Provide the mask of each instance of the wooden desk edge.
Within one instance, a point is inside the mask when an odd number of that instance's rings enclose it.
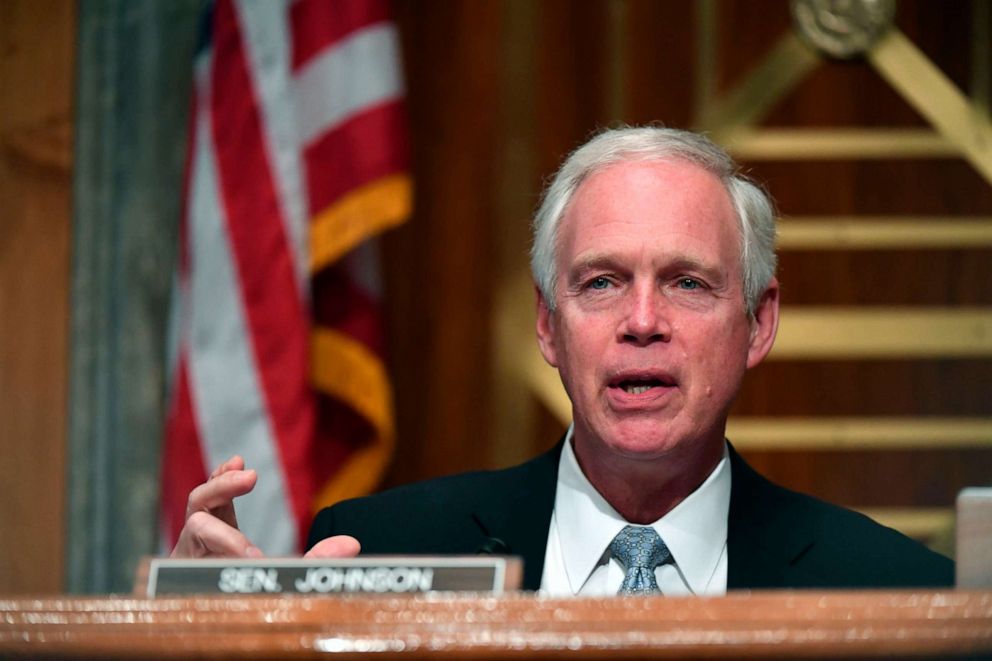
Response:
[[[130,597],[52,597],[0,599],[0,656],[36,656],[127,658],[184,658],[254,656],[269,658],[293,658],[334,653],[346,657],[374,654],[379,658],[468,657],[556,657],[566,653],[593,658],[731,658],[746,655],[818,658],[916,656],[943,658],[954,656],[992,657],[992,591],[740,592],[721,598],[666,598],[550,599],[525,593],[502,596],[443,594],[408,597],[196,597],[147,600]]]

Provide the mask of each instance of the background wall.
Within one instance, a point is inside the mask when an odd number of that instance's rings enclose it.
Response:
[[[532,295],[526,271],[527,223],[542,183],[566,153],[595,129],[619,121],[705,128],[732,148],[753,176],[769,186],[784,215],[780,276],[785,306],[782,341],[772,359],[749,376],[728,434],[752,461],[778,481],[872,513],[934,543],[942,543],[956,490],[992,479],[992,168],[989,164],[989,2],[899,2],[896,17],[899,36],[867,59],[826,61],[798,41],[785,0],[697,2],[522,0],[394,1],[403,41],[417,200],[412,221],[384,238],[391,359],[397,394],[398,450],[386,484],[518,461],[556,442],[566,413],[556,381],[533,360]],[[69,241],[68,192],[75,4],[9,1],[0,4],[0,210],[0,480],[5,485],[0,504],[0,541],[0,592],[60,590],[63,551]],[[975,102],[967,114],[954,115],[954,98],[919,60],[930,61]],[[153,394],[161,391],[161,370],[135,375]],[[117,520],[112,535],[149,539],[122,529],[155,523]],[[145,315],[155,319],[164,303],[152,293]],[[144,444],[154,456],[159,437],[120,438]],[[144,507],[154,507],[154,494],[141,493]]]
[[[68,338],[68,316],[73,69],[75,46],[75,9],[71,3],[56,1],[0,3],[0,138],[0,486],[0,592],[59,591],[62,584],[64,487]]]

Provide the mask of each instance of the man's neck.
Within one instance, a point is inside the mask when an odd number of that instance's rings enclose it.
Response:
[[[573,449],[580,467],[592,485],[618,513],[631,523],[647,525],[659,520],[698,488],[714,470],[723,455],[723,443],[705,442],[684,452],[675,451],[662,457],[650,459],[631,458],[596,451],[596,446],[578,441],[573,437]]]

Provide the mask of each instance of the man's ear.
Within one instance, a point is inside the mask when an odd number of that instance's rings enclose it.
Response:
[[[549,308],[548,303],[545,299],[540,288],[535,285],[537,308],[536,332],[540,350],[545,360],[553,367],[558,367],[554,338],[554,333],[556,321],[554,314]]]
[[[747,368],[752,368],[761,363],[770,351],[773,345],[777,331],[779,316],[779,284],[774,276],[760,298],[751,321],[751,335],[747,361]]]

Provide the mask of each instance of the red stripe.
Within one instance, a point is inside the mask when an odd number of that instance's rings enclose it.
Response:
[[[385,349],[382,329],[383,325],[378,301],[354,280],[343,264],[334,264],[324,269],[314,277],[312,282],[314,319],[315,325],[334,328],[360,341],[373,352],[382,357]]]
[[[387,3],[381,0],[336,0],[332,2],[325,0],[300,0],[291,5],[290,16],[290,23],[293,39],[292,67],[294,72],[301,68],[306,62],[324,48],[328,47],[357,30],[389,19],[389,8]]]
[[[373,440],[375,432],[370,422],[339,399],[325,395],[320,395],[318,403],[318,409],[316,439],[312,451],[312,464],[318,485],[323,485],[343,466],[354,451],[367,445]]]
[[[191,396],[187,368],[186,339],[182,338],[180,347],[173,382],[170,405],[167,412],[161,471],[161,517],[165,524],[169,546],[174,546],[185,521],[185,513],[188,496],[193,488],[206,481],[207,472]],[[190,105],[190,128],[188,132],[184,171],[183,192],[179,232],[179,249],[177,269],[180,283],[188,283],[190,268],[189,206],[195,173],[193,171],[194,151],[197,138],[199,95],[194,81]],[[175,292],[181,302],[187,297]],[[179,310],[180,317],[185,317],[186,310]]]
[[[182,354],[173,386],[173,398],[167,415],[161,484],[162,515],[170,538],[169,545],[174,546],[185,521],[185,512],[188,496],[192,489],[206,481],[207,475],[189,384],[186,355]]]
[[[345,193],[385,176],[407,170],[407,143],[402,100],[394,100],[365,110],[326,134],[306,148],[304,155],[310,201],[311,215],[315,215],[335,202]]]
[[[231,1],[221,0],[214,9],[214,66],[212,71],[211,118],[217,156],[221,195],[243,297],[249,331],[263,395],[277,442],[285,481],[301,535],[305,539],[314,487],[308,464],[308,452],[314,425],[314,400],[306,379],[309,374],[309,322],[298,286],[292,257],[282,221],[259,113],[256,103],[243,40]]]

